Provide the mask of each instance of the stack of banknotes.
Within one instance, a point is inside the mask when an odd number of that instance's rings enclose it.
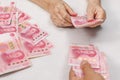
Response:
[[[97,19],[87,20],[87,16],[71,16],[71,20],[74,27],[76,28],[80,28],[89,27],[94,25],[103,23],[103,19]]]
[[[22,11],[15,7],[15,3],[13,1],[10,6],[0,6],[0,75],[10,72],[11,72],[25,68],[31,66],[30,58],[38,57],[41,56],[50,55],[51,53],[51,49],[53,46],[51,42],[47,40],[48,33],[40,28],[37,24],[33,24],[28,21],[32,18],[31,17]]]
[[[94,70],[96,72],[101,74],[105,79],[105,80],[109,80],[109,74],[108,67],[106,61],[106,57],[104,53],[101,52],[97,49],[98,48],[93,45],[71,45],[70,47],[69,58],[68,63],[71,67],[72,65],[72,68],[76,75],[77,76],[81,77],[85,75],[84,74],[81,69],[80,66],[81,62],[84,60],[88,61],[91,65],[91,66]]]

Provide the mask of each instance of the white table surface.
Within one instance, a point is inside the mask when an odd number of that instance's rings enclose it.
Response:
[[[3,4],[9,4],[10,1],[14,1],[16,2],[16,6],[31,16],[32,16],[33,19],[35,23],[39,24],[42,29],[46,30],[49,34],[48,40],[49,39],[54,44],[54,48],[52,50],[52,55],[47,56],[43,57],[35,58],[37,59],[32,59],[32,67],[28,68],[24,70],[18,71],[13,73],[0,76],[0,80],[68,80],[68,77],[69,67],[67,63],[68,57],[68,48],[71,43],[88,44],[90,43],[90,41],[94,43],[100,50],[106,53],[109,67],[110,70],[111,80],[120,80],[120,14],[120,8],[119,10],[120,4],[120,0],[102,0],[102,3],[107,13],[107,19],[105,23],[103,24],[101,28],[91,29],[70,29],[58,28],[53,25],[49,17],[49,14],[45,11],[39,7],[32,3],[27,0],[0,0],[0,5]],[[85,10],[86,4],[85,0],[65,0],[75,11],[82,15],[85,14]]]

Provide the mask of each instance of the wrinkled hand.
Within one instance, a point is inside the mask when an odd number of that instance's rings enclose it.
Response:
[[[89,63],[87,61],[83,61],[81,65],[81,68],[84,74],[84,77],[81,78],[76,76],[73,70],[71,68],[69,75],[69,80],[105,80],[101,75],[95,72],[94,71],[91,67]]]
[[[93,28],[96,27],[100,25],[104,22],[106,18],[106,14],[104,10],[101,6],[100,4],[95,4],[94,2],[92,3],[88,3],[87,10],[87,16],[88,20],[97,19],[102,19],[104,21],[99,23],[98,23],[91,26],[89,27]]]
[[[49,7],[49,12],[51,16],[51,18],[53,22],[56,26],[63,27],[67,27],[72,26],[72,22],[71,21],[70,16],[76,16],[77,14],[70,8],[68,4],[61,0],[57,0],[52,2],[51,3]]]

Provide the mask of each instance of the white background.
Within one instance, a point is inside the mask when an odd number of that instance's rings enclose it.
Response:
[[[55,26],[54,26],[49,17],[49,14],[45,11],[36,5],[32,3],[27,0],[0,0],[0,5],[3,4],[9,4],[10,1],[14,1],[16,2],[16,6],[31,16],[35,23],[39,24],[42,29],[46,30],[49,34],[48,40],[49,39],[54,44],[54,48],[52,50],[52,55],[47,56],[34,59],[32,59],[32,67],[28,68],[24,70],[19,71],[1,76],[0,75],[0,80],[68,80],[68,77],[69,67],[67,63],[68,57],[68,48],[71,43],[88,44],[90,43],[90,40],[94,44],[102,51],[106,53],[107,58],[110,71],[111,79],[112,80],[120,80],[120,14],[120,8],[119,10],[120,4],[120,0],[102,0],[102,4],[104,7],[107,13],[107,19],[101,28],[89,29],[70,29],[58,28]],[[86,2],[85,0],[65,0],[76,12],[82,15],[85,14]]]

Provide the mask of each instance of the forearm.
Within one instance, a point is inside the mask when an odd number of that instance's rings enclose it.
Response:
[[[47,11],[49,11],[49,7],[51,3],[52,0],[29,0],[41,7]]]

